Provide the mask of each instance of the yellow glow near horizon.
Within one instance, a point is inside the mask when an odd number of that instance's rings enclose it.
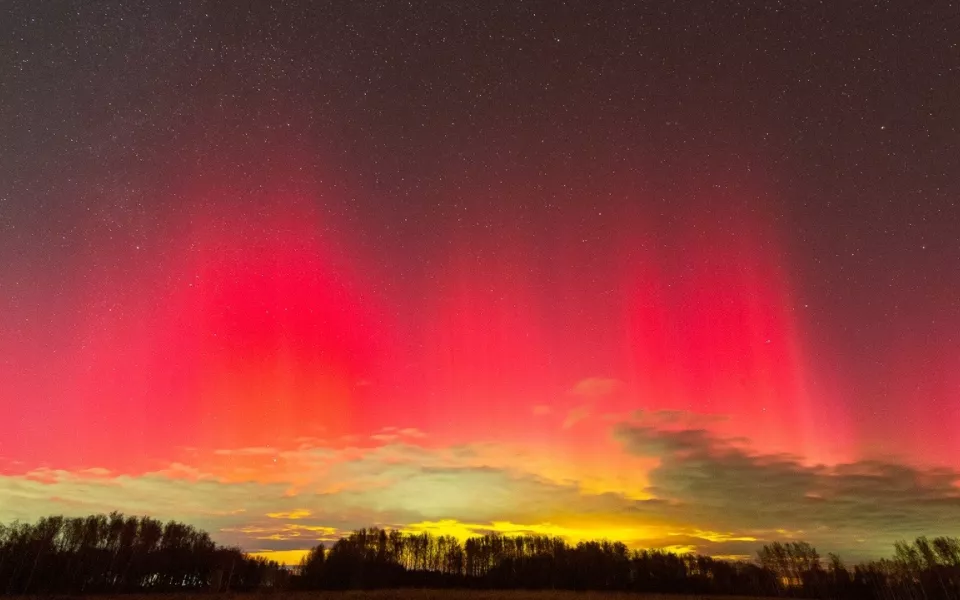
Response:
[[[266,558],[264,559],[275,561],[283,565],[294,566],[299,564],[301,560],[311,550],[307,549],[300,549],[296,550],[267,550],[251,552],[247,554],[254,557]]]
[[[757,538],[752,536],[739,536],[735,534],[700,530],[696,530],[688,534],[673,534],[676,535],[689,535],[693,537],[701,538],[713,542],[718,542],[741,541],[753,542],[757,541]]]
[[[519,524],[507,521],[496,521],[484,524],[464,522],[453,519],[445,519],[408,524],[398,529],[405,534],[427,533],[436,536],[451,536],[463,542],[470,538],[495,533],[507,536],[528,535],[540,535],[561,538],[572,545],[582,541],[599,540],[621,541],[633,549],[653,548],[675,554],[697,553],[699,549],[695,544],[685,543],[662,545],[663,540],[681,536],[701,539],[712,542],[745,541],[758,541],[755,537],[730,533],[699,530],[685,531],[671,531],[667,526],[620,526],[609,523],[598,523],[594,526],[572,527],[554,523]],[[286,565],[297,565],[309,549],[290,550],[264,550],[248,553],[252,556],[265,558]],[[327,527],[290,524],[289,529],[300,529],[333,533],[335,529]],[[727,560],[749,560],[751,556],[737,554],[714,557]],[[291,539],[282,535],[260,539]]]
[[[636,542],[646,539],[654,539],[669,535],[665,528],[653,526],[638,527],[634,526],[601,525],[586,528],[570,527],[553,523],[519,524],[502,521],[497,521],[485,524],[473,523],[466,523],[451,519],[436,521],[426,521],[407,525],[401,529],[405,533],[429,533],[433,535],[449,535],[462,541],[491,532],[506,535],[542,535],[562,538],[571,543],[583,541],[605,539],[623,541],[629,546],[635,546]]]

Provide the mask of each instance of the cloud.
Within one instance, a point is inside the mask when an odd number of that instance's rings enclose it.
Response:
[[[211,474],[204,472],[199,469],[176,461],[164,469],[156,472],[156,474],[178,479],[197,480],[206,478],[209,479],[214,477]]]
[[[614,429],[614,436],[634,455],[659,457],[660,463],[649,475],[649,493],[669,504],[671,513],[684,516],[687,523],[708,528],[721,524],[730,531],[750,533],[739,538],[778,539],[791,532],[815,544],[860,557],[888,552],[894,541],[919,535],[958,535],[960,519],[960,473],[946,469],[925,469],[901,464],[867,461],[832,466],[804,464],[800,457],[787,454],[752,453],[742,440],[717,438],[706,429],[668,428],[664,426],[621,424]]]
[[[314,447],[301,439],[292,450],[277,450],[278,464],[273,456],[249,455],[244,459],[263,462],[256,469],[270,468],[270,478],[238,479],[232,470],[218,477],[192,467],[195,478],[182,477],[186,464],[138,475],[116,475],[44,470],[25,475],[0,477],[0,492],[19,508],[6,517],[32,520],[44,514],[80,515],[117,510],[129,514],[145,514],[188,522],[210,531],[219,542],[263,552],[283,552],[307,549],[320,541],[330,541],[356,528],[377,525],[395,528],[428,527],[428,523],[463,523],[461,531],[541,532],[574,538],[598,535],[639,540],[668,533],[637,511],[636,502],[622,494],[589,492],[575,480],[548,479],[535,472],[540,467],[526,451],[497,444],[472,444],[435,448],[400,442],[364,447]],[[290,481],[295,475],[301,478],[294,486]],[[212,458],[225,456],[211,451]]]
[[[321,542],[334,541],[348,534],[349,531],[321,525],[284,524],[271,526],[247,526],[232,528],[220,528],[220,532],[240,533],[256,540],[281,541],[293,541],[299,546],[303,546],[305,542],[309,542],[309,547]]]
[[[640,409],[633,412],[631,416],[631,422],[658,427],[674,427],[679,426],[687,428],[700,428],[728,421],[727,415],[719,414],[697,413],[689,411],[664,409],[651,411],[651,410]]]
[[[594,405],[604,398],[614,393],[624,385],[617,379],[598,377],[589,377],[579,381],[569,390],[568,394],[586,401],[585,403],[567,409],[566,414],[561,426],[565,430],[571,428],[594,413]],[[536,405],[533,410],[535,415],[546,415],[553,412],[551,407],[544,405]]]
[[[592,410],[590,406],[581,406],[573,408],[569,411],[562,425],[562,429],[569,429],[579,422],[587,418],[591,414]]]
[[[389,426],[383,428],[378,432],[369,436],[372,440],[385,443],[394,442],[403,439],[419,439],[425,437],[425,433],[418,429],[411,427],[401,428],[393,426]]]
[[[612,428],[612,447],[597,455],[612,468],[602,481],[590,479],[597,473],[563,469],[570,460],[557,460],[529,448],[479,443],[440,447],[426,446],[417,434],[394,426],[377,432],[402,438],[392,442],[362,446],[325,445],[317,439],[303,439],[272,454],[196,452],[197,466],[177,463],[147,474],[116,474],[96,468],[73,472],[44,468],[0,478],[0,495],[9,499],[4,518],[32,520],[46,514],[80,515],[113,510],[185,521],[209,530],[219,542],[289,557],[322,541],[331,541],[356,528],[372,525],[464,535],[490,532],[555,534],[571,540],[599,537],[623,540],[633,547],[688,548],[715,555],[753,555],[760,545],[772,539],[806,539],[826,551],[840,551],[849,559],[888,554],[894,540],[919,535],[956,535],[960,516],[960,477],[954,471],[872,461],[830,466],[804,464],[796,455],[755,453],[743,439],[719,437],[708,425],[718,418],[679,412],[644,412]],[[252,475],[237,476],[237,455]],[[642,495],[627,494],[632,485],[646,492]]]
[[[278,452],[276,448],[268,447],[240,447],[242,448],[220,449],[214,450],[214,454],[224,456],[255,456],[274,455]]]
[[[596,377],[590,377],[577,382],[570,391],[570,394],[577,396],[594,399],[609,395],[615,392],[623,385],[621,381],[612,378]]]
[[[107,469],[99,467],[90,468],[81,470],[81,472],[87,475],[91,476],[95,476],[106,477],[112,473]]]
[[[292,511],[267,513],[266,516],[273,519],[285,519],[294,520],[306,518],[312,515],[311,511],[304,509],[297,509]]]

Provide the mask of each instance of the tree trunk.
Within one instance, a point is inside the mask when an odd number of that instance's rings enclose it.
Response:
[[[39,548],[29,575],[26,583],[23,590],[23,594],[27,594],[32,583],[39,561],[43,551],[43,545],[41,544]]]

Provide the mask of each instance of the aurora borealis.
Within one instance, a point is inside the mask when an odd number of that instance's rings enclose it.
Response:
[[[750,555],[768,539],[802,539],[857,558],[880,555],[900,537],[960,534],[960,305],[958,69],[955,8],[692,2],[288,3],[222,4],[17,2],[2,21],[0,210],[0,520],[113,510],[178,519],[209,529],[218,540],[285,559],[353,528],[371,525],[454,533],[529,531],[731,556]]]

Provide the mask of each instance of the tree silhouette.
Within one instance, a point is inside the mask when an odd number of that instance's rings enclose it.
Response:
[[[252,589],[257,587],[283,585],[286,574],[277,563],[249,557],[236,548],[225,548],[214,544],[207,533],[174,521],[164,524],[148,517],[126,517],[116,512],[109,515],[93,515],[83,518],[45,517],[32,524],[16,522],[0,528],[0,589],[7,594],[33,594],[117,592],[220,589],[224,573],[228,573],[224,589]]]
[[[892,558],[855,565],[851,571],[836,554],[828,555],[825,565],[815,547],[802,541],[774,542],[759,549],[756,563],[728,561],[693,554],[679,555],[658,550],[630,550],[623,543],[604,540],[584,541],[572,546],[560,538],[544,536],[505,536],[493,533],[461,541],[453,537],[371,528],[358,530],[327,547],[321,544],[308,551],[293,574],[272,561],[246,556],[240,549],[220,546],[205,532],[186,524],[113,513],[79,518],[45,517],[32,524],[16,522],[0,526],[0,593],[40,595],[52,594],[195,591],[235,591],[292,586],[303,589],[363,589],[393,587],[563,589],[755,596],[778,596],[859,600],[960,600],[960,539],[947,537],[918,538],[912,542],[896,542]]]

